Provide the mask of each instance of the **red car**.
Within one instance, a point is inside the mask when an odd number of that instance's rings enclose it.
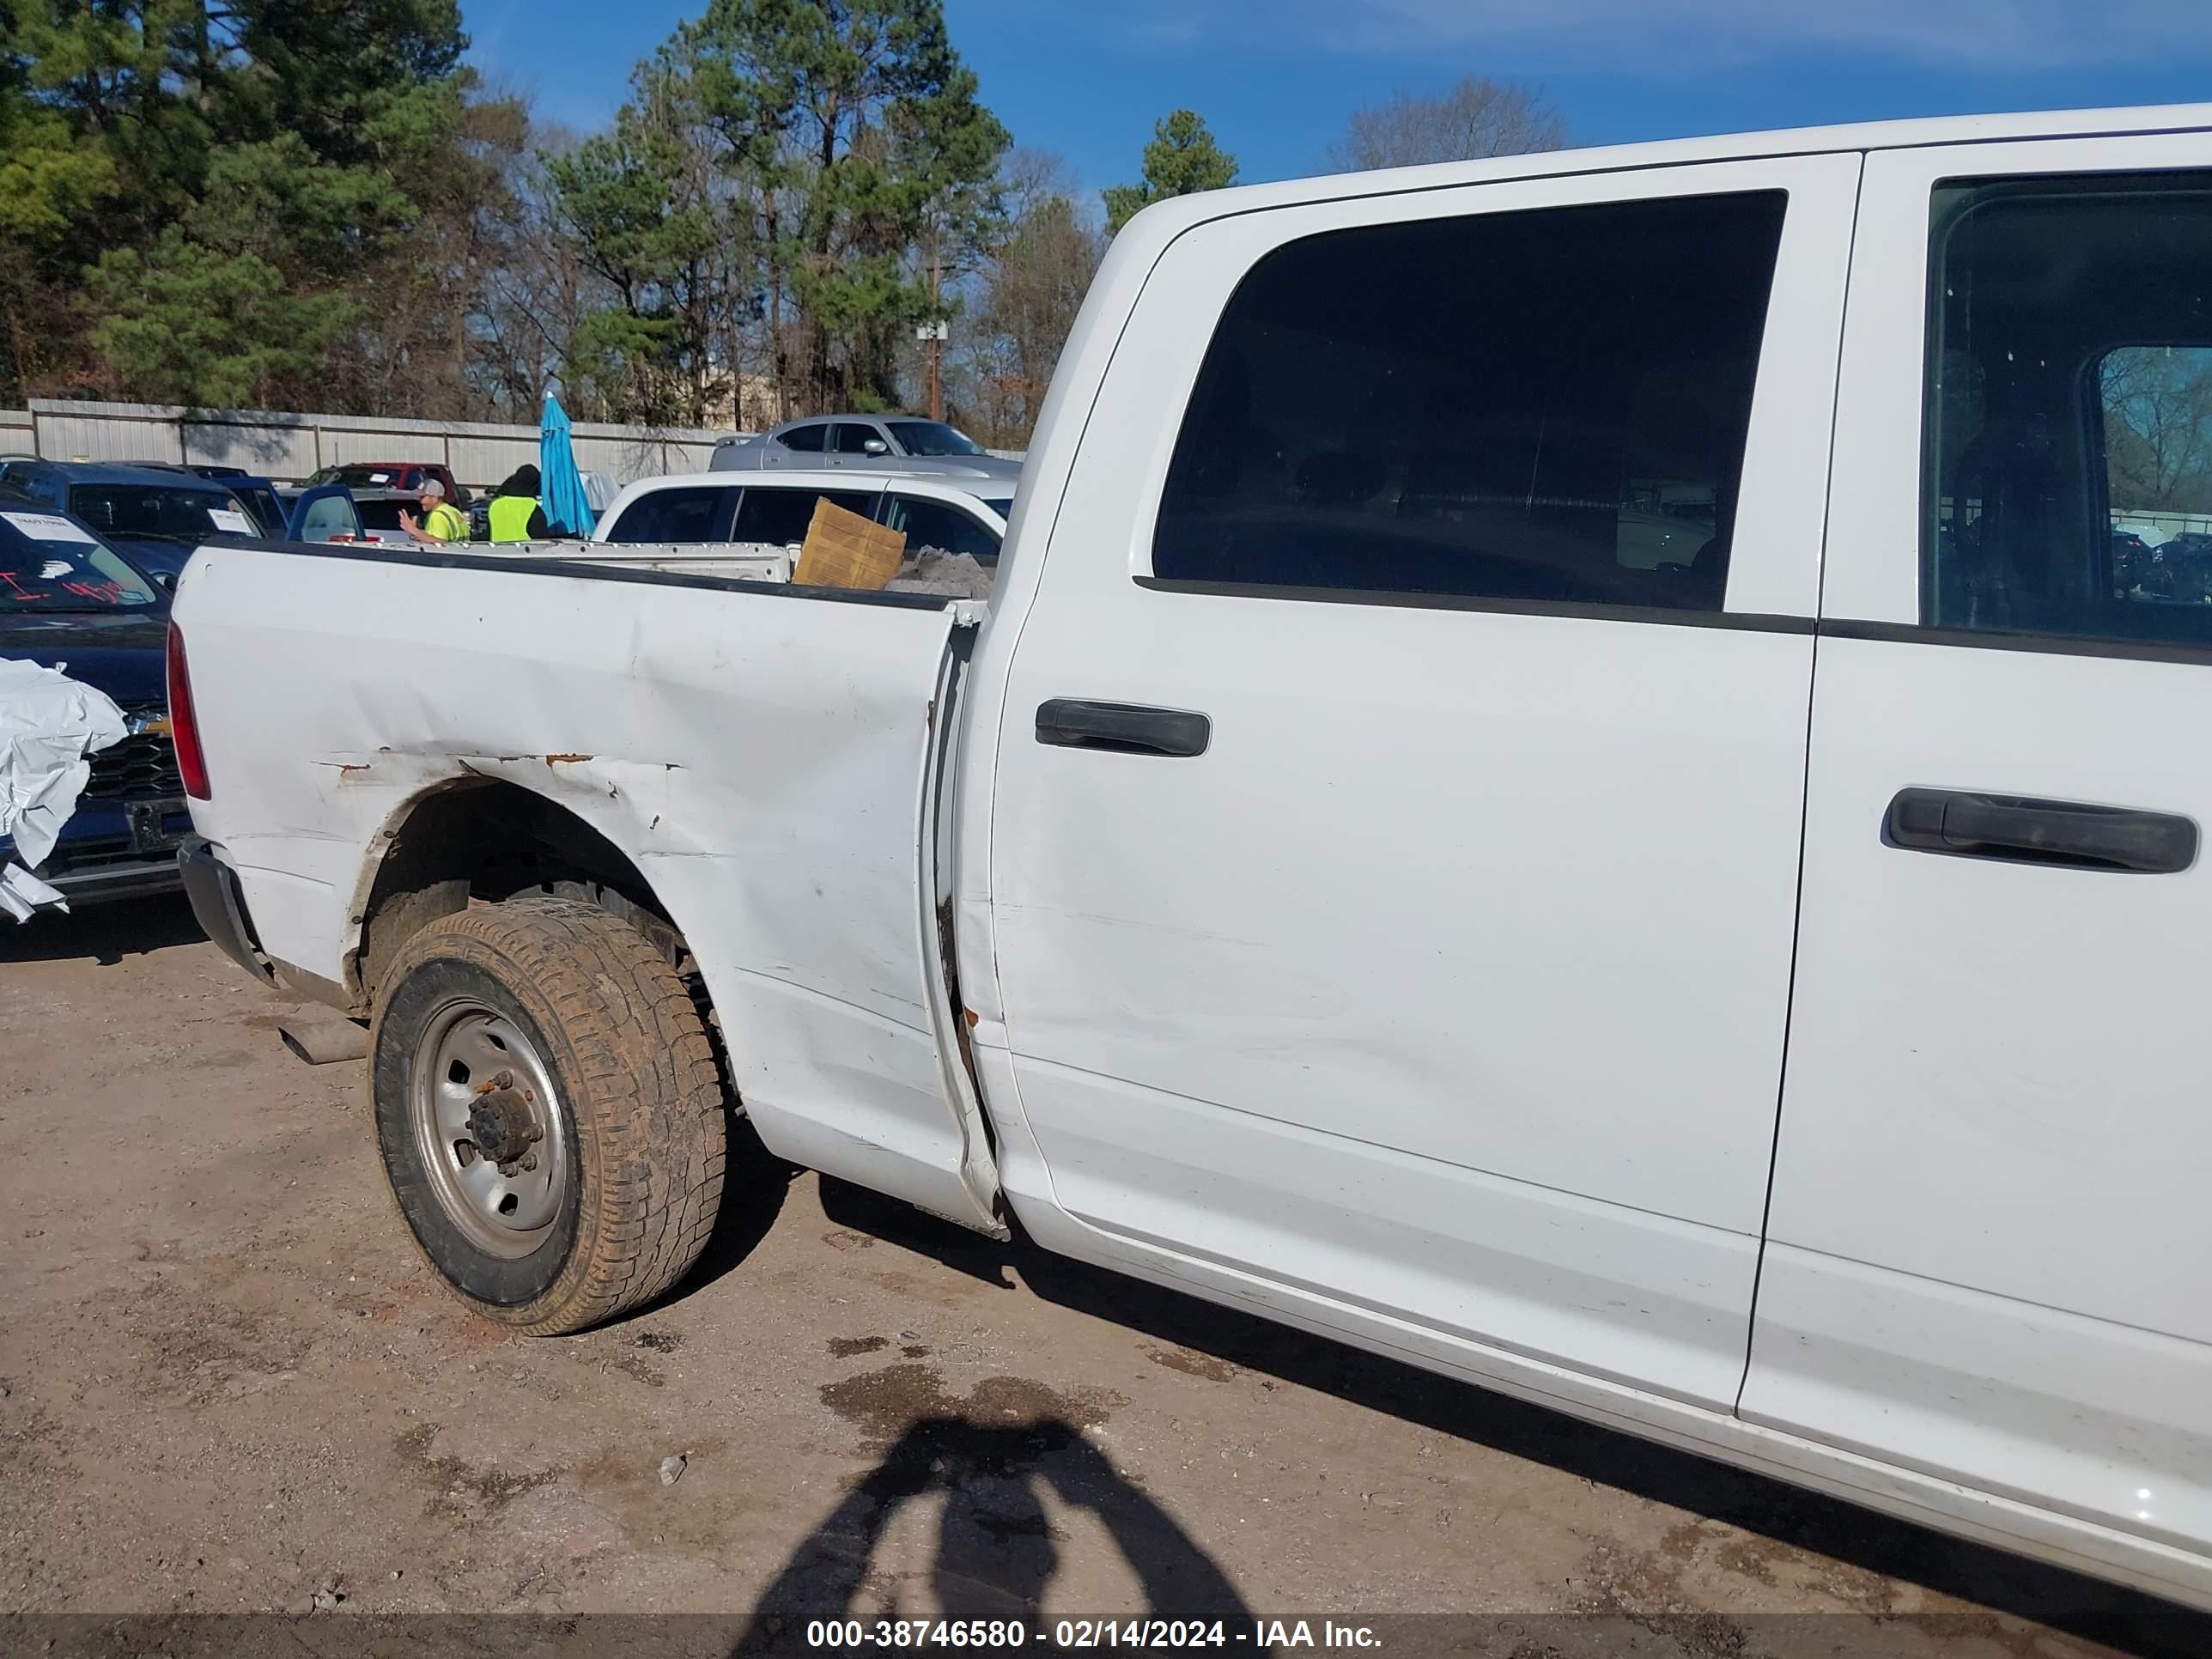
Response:
[[[369,462],[351,463],[319,469],[307,482],[309,486],[337,483],[353,489],[386,489],[409,493],[418,493],[428,481],[434,479],[443,486],[448,503],[465,507],[471,499],[467,489],[459,485],[448,468],[442,464],[416,461]]]

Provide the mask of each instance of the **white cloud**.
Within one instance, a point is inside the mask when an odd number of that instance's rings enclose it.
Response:
[[[2010,71],[2089,62],[2167,61],[2212,56],[2212,6],[2204,0],[1177,0],[1166,13],[1210,41],[1232,41],[1265,15],[1267,33],[1279,39],[1285,28],[1331,48],[1399,56],[1455,47],[1485,46],[1601,68],[1714,61],[1746,62],[1787,52],[1846,49],[1937,65]],[[2115,87],[2115,102],[2126,102],[2124,87]]]

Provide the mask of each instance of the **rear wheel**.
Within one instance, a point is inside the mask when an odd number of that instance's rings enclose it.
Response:
[[[719,1205],[726,1151],[725,1103],[712,1048],[684,983],[652,939],[605,909],[565,897],[531,897],[445,915],[408,937],[380,978],[371,1048],[378,1135],[393,1196],[417,1243],[449,1286],[486,1317],[533,1335],[569,1333],[613,1317],[666,1291],[703,1249]]]

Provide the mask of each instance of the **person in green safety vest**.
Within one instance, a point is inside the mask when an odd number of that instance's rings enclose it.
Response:
[[[546,538],[550,533],[539,500],[542,477],[537,465],[526,464],[518,469],[494,491],[488,507],[489,538],[492,543],[519,542]]]
[[[441,480],[427,477],[421,487],[421,498],[424,509],[421,521],[403,509],[398,516],[401,528],[414,542],[431,545],[468,541],[469,529],[465,518],[445,500],[445,489]]]

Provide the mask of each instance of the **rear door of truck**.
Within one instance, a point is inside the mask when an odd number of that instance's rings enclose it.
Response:
[[[1770,1228],[1743,1416],[2205,1554],[2212,1531],[2212,1141],[2203,1008],[2212,981],[2212,878],[2201,840],[2212,818],[2212,568],[2182,551],[2154,559],[2112,530],[2123,519],[2177,536],[2212,521],[2212,133],[1896,150],[1869,157],[1852,282],[1812,727],[1802,931]]]
[[[1090,414],[1039,574],[1027,571],[1028,528],[1012,577],[1038,585],[1013,658],[1000,742],[991,869],[997,955],[1019,1102],[1061,1206],[1087,1226],[1224,1286],[1266,1281],[1397,1322],[1729,1409],[1742,1376],[1784,1040],[1831,405],[1858,156],[1815,155],[1381,194],[1226,216],[1188,229],[1152,270]]]

